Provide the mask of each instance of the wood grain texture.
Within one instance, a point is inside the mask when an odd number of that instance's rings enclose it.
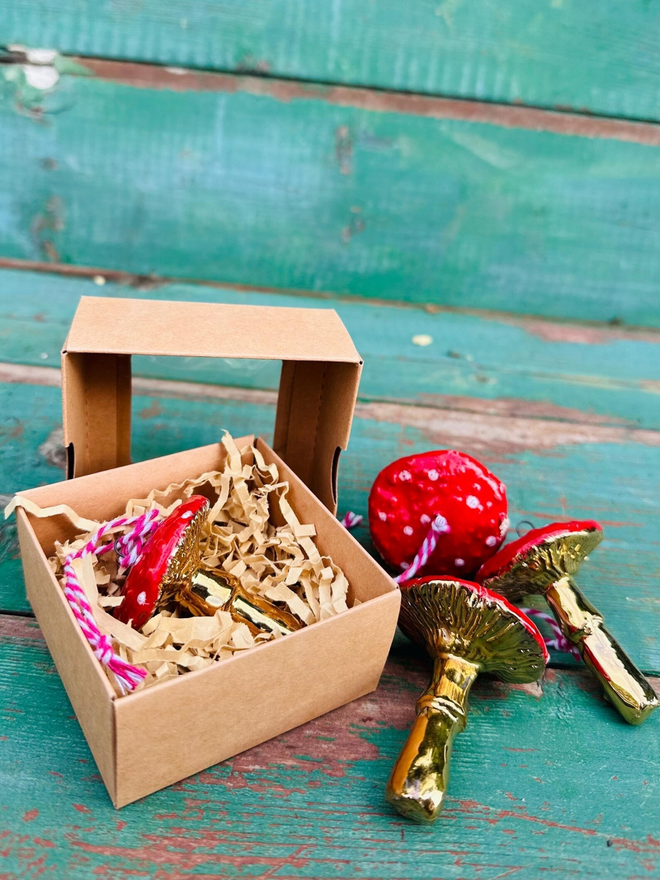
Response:
[[[34,623],[0,616],[0,770],[2,818],[0,876],[11,878],[150,878],[164,880],[187,877],[360,878],[454,878],[490,880],[508,876],[529,880],[542,876],[628,879],[657,876],[660,869],[657,817],[660,807],[658,718],[637,729],[623,724],[582,673],[549,670],[543,686],[505,686],[484,678],[473,688],[468,728],[456,741],[447,807],[433,828],[416,827],[389,810],[383,800],[384,784],[414,716],[414,700],[427,683],[428,662],[402,639],[396,642],[377,692],[117,812],[111,805],[56,671]]]
[[[247,71],[306,80],[366,85],[382,88],[548,107],[564,106],[578,111],[646,119],[660,119],[660,80],[657,64],[658,10],[656,4],[635,0],[624,5],[610,0],[594,5],[530,0],[502,3],[474,0],[425,0],[404,6],[395,0],[366,3],[356,0],[228,0],[200,3],[189,0],[144,0],[140,3],[105,0],[7,0],[0,10],[1,42],[50,47],[69,53],[238,72]]]
[[[186,76],[167,75],[181,90],[123,84],[96,76],[64,76],[39,107],[25,102],[18,84],[8,83],[0,109],[3,137],[0,143],[0,256],[120,269],[137,273],[203,279],[549,316],[658,326],[657,287],[660,220],[660,150],[644,144],[403,113],[384,104],[375,110],[332,103],[321,88],[301,89],[270,80],[205,75],[203,91],[185,85]]]
[[[568,424],[537,419],[488,416],[397,404],[361,403],[358,408],[349,449],[342,458],[339,474],[340,514],[349,509],[365,515],[369,488],[380,469],[399,456],[434,448],[459,448],[486,462],[507,485],[513,525],[523,518],[539,524],[559,518],[596,518],[605,526],[606,540],[580,574],[580,584],[609,621],[616,636],[645,671],[660,672],[660,600],[656,577],[660,566],[660,475],[657,467],[660,433]],[[189,399],[137,394],[134,399],[134,459],[140,460],[216,441],[225,427],[237,435],[256,431],[269,438],[274,420],[275,403],[251,401],[249,391],[244,401],[236,400],[232,390],[226,401],[217,394]],[[60,422],[60,399],[57,387],[0,384],[0,411],[13,414],[0,423],[0,492],[5,495],[62,477],[55,450]],[[12,539],[12,522],[4,523],[4,550],[0,564],[0,610],[28,611],[24,596],[17,548]],[[366,523],[355,532],[357,538],[371,549]]]
[[[110,283],[99,286],[91,280],[30,272],[0,270],[0,348],[2,361],[39,366],[55,366],[79,297],[93,295],[307,307],[335,307],[348,329],[365,362],[360,389],[360,400],[401,402],[501,416],[519,416],[631,428],[660,428],[660,333],[653,331],[633,332],[620,328],[556,323],[501,315],[424,310],[343,300],[181,284],[134,286]],[[134,373],[141,377],[257,389],[277,389],[280,365],[264,361],[238,362],[164,358],[158,359],[135,358]],[[0,380],[33,380],[19,372],[10,374],[5,367]],[[210,393],[209,389],[187,389],[187,395]],[[163,393],[167,396],[177,393],[171,388]]]

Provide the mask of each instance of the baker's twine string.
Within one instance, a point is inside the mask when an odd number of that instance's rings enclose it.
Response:
[[[429,531],[411,564],[400,574],[394,578],[396,583],[400,584],[414,577],[417,572],[425,566],[436,548],[440,535],[452,531],[443,515],[437,514],[431,525]],[[341,522],[347,529],[352,529],[364,518],[348,510]]]
[[[426,565],[430,557],[433,553],[437,545],[440,535],[445,533],[449,533],[451,530],[444,516],[438,514],[432,522],[428,533],[409,567],[394,579],[398,585],[414,577],[417,572]]]
[[[363,520],[363,516],[355,513],[351,511],[347,511],[341,521],[341,525],[350,530],[358,526]]]
[[[413,561],[409,567],[393,580],[399,584],[412,578],[419,570],[425,566],[436,547],[441,534],[452,531],[443,515],[437,515],[432,523],[429,531]],[[521,611],[528,616],[543,620],[552,630],[554,638],[550,639],[543,638],[547,647],[562,652],[570,654],[580,661],[581,655],[577,649],[564,635],[554,617],[540,610],[522,608]],[[357,526],[363,519],[361,515],[348,511],[341,520],[341,525],[350,530]]]
[[[529,617],[534,617],[545,622],[551,629],[555,637],[554,639],[543,638],[547,647],[561,652],[569,654],[580,660],[581,656],[577,648],[564,635],[560,627],[554,618],[549,614],[540,610],[531,608],[521,608],[520,611]]]
[[[103,524],[83,547],[65,557],[63,568],[63,592],[84,635],[100,663],[112,672],[122,695],[134,690],[147,675],[146,670],[133,666],[121,658],[115,651],[109,638],[100,631],[87,597],[80,583],[73,564],[74,560],[81,559],[90,554],[100,556],[114,549],[117,554],[120,569],[124,570],[136,561],[142,551],[145,540],[158,524],[159,512],[154,509],[132,518],[120,517]],[[133,525],[131,531],[119,537],[113,542],[101,543],[105,536],[116,529]]]

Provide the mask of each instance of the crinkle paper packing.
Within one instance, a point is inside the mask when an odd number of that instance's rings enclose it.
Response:
[[[222,438],[227,454],[224,468],[151,492],[147,498],[129,500],[124,513],[131,518],[155,507],[164,517],[197,491],[208,495],[212,506],[203,527],[201,554],[203,563],[210,568],[220,568],[237,577],[246,591],[286,607],[307,626],[347,610],[348,580],[329,557],[322,557],[314,541],[316,530],[313,524],[301,524],[286,497],[290,485],[280,481],[276,464],[267,464],[258,449],[250,444],[239,450],[229,433]],[[141,688],[209,665],[239,650],[248,649],[277,636],[265,633],[253,636],[245,624],[234,621],[229,612],[219,611],[212,617],[181,617],[164,611],[151,618],[140,632],[115,619],[110,612],[122,602],[121,591],[124,578],[119,575],[115,552],[110,552],[100,560],[92,554],[73,562],[80,581],[86,592],[101,632],[113,639],[114,647],[125,660],[148,670]],[[65,514],[75,527],[84,531],[72,541],[56,545],[56,555],[49,560],[54,574],[61,580],[64,557],[87,543],[102,523],[80,517],[65,504],[43,509],[29,500],[16,495],[6,512],[6,516],[18,505],[37,518]],[[104,537],[114,540],[127,529],[118,528]]]

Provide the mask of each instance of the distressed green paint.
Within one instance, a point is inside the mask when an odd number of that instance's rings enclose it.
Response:
[[[230,0],[202,3],[187,0],[144,0],[140,3],[105,0],[6,0],[0,11],[1,42],[51,47],[70,53],[230,71],[246,71],[295,78],[550,107],[561,106],[580,111],[646,119],[660,119],[660,76],[658,71],[656,35],[660,24],[657,2],[604,0],[597,4],[582,4],[565,0],[507,0],[420,0],[410,5],[391,0],[366,3],[359,0]]]
[[[386,778],[414,716],[414,700],[425,684],[429,666],[404,640],[397,641],[377,692],[117,812],[113,810],[63,688],[39,635],[7,617],[0,624],[0,749],[1,831],[0,875],[30,879],[49,875],[84,880],[91,876],[160,878],[197,877],[377,878],[492,880],[510,875],[525,880],[548,876],[622,880],[657,876],[660,866],[656,818],[660,809],[660,790],[657,782],[658,718],[639,728],[630,728],[595,694],[588,676],[565,671],[549,672],[542,694],[505,687],[484,678],[473,688],[468,728],[455,742],[448,804],[437,824],[429,829],[406,822],[383,803]]]
[[[559,317],[660,325],[657,305],[660,225],[660,149],[644,145],[356,108],[329,103],[318,90],[286,100],[241,91],[241,80],[222,85],[239,91],[175,91],[132,87],[91,77],[61,76],[62,99],[56,111],[34,119],[18,111],[9,96],[0,103],[0,256],[56,261],[170,276],[204,279]]]
[[[658,573],[660,569],[660,474],[657,467],[659,445],[637,443],[622,430],[612,442],[589,441],[580,431],[572,443],[544,445],[543,435],[552,428],[550,422],[525,420],[526,437],[517,439],[521,424],[511,425],[511,439],[496,434],[489,418],[472,417],[471,423],[455,413],[428,409],[428,424],[419,428],[406,423],[406,407],[394,407],[392,412],[377,405],[362,408],[354,423],[350,447],[342,457],[339,475],[340,512],[350,509],[365,515],[368,491],[378,471],[397,457],[433,448],[457,447],[485,461],[507,485],[512,523],[528,518],[539,524],[557,518],[596,518],[604,524],[607,539],[580,574],[580,583],[611,624],[612,631],[644,670],[660,672]],[[225,427],[236,435],[251,432],[270,434],[274,420],[274,406],[232,401],[171,399],[137,396],[134,401],[134,456],[137,461],[216,441]],[[57,388],[0,385],[2,412],[12,412],[12,432],[6,429],[0,449],[0,492],[8,494],[61,476],[55,468],[45,465],[37,449],[60,423],[60,400]],[[0,563],[0,609],[27,610],[14,547]],[[357,538],[370,547],[366,524],[356,531]]]
[[[79,297],[96,295],[305,307],[334,307],[340,314],[365,361],[360,390],[361,400],[393,400],[484,411],[506,412],[550,418],[660,428],[660,333],[636,334],[616,329],[594,328],[448,312],[430,314],[421,310],[343,301],[175,284],[144,291],[106,282],[101,288],[90,280],[8,270],[0,271],[0,361],[43,366],[55,366]],[[268,362],[209,361],[203,359],[135,358],[134,374],[156,378],[254,388],[276,389],[279,379],[279,365]],[[412,339],[420,335],[431,336],[431,344],[419,347]]]

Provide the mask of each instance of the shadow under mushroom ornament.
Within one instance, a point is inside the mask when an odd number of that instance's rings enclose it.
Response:
[[[411,581],[401,589],[400,627],[409,638],[424,648],[434,661],[434,669],[429,687],[416,703],[417,716],[408,738],[394,767],[387,786],[386,799],[400,814],[420,823],[434,822],[442,810],[449,777],[449,765],[454,735],[465,728],[467,721],[467,702],[470,689],[479,673],[488,673],[508,682],[529,683],[541,678],[549,657],[542,636],[532,621],[500,596],[475,583],[451,578],[428,577]]]
[[[296,617],[259,596],[254,596],[243,589],[236,578],[220,569],[208,569],[202,565],[200,554],[200,542],[203,524],[210,507],[208,499],[200,495],[192,495],[169,515],[149,538],[141,555],[128,574],[122,592],[123,602],[115,611],[116,618],[140,630],[150,617],[162,610],[182,607],[193,616],[213,615],[218,610],[228,611],[237,622],[246,623],[253,635],[261,632],[285,634],[301,628],[302,624]]]
[[[582,593],[574,579],[583,561],[596,548],[603,538],[603,530],[597,522],[588,520],[551,524],[529,532],[519,539],[505,546],[482,566],[476,576],[477,581],[503,595],[512,602],[520,602],[527,594],[540,594],[545,597],[565,637],[576,646],[583,660],[603,686],[606,695],[627,722],[636,725],[642,723],[660,703],[651,685],[605,628],[603,617]]]

